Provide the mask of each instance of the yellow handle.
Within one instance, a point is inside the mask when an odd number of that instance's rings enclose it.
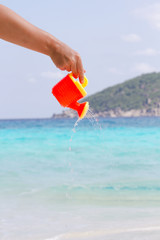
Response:
[[[86,76],[84,76],[84,82],[81,84],[84,89],[88,84],[88,80]]]
[[[86,76],[84,76],[84,82],[81,84],[84,89],[88,84],[88,80]],[[75,79],[72,72],[69,74],[69,76],[75,83]]]

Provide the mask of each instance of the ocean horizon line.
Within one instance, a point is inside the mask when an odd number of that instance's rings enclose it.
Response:
[[[61,118],[53,118],[52,116],[50,117],[36,117],[32,118],[28,117],[20,118],[22,117],[18,118],[20,117],[16,118],[0,118],[0,121],[9,121],[24,120],[69,120],[69,119],[71,120],[78,119],[78,117],[70,118],[63,117]],[[118,117],[113,117],[107,116],[109,117],[98,117],[98,119],[147,119],[158,118],[156,119],[160,118],[160,116],[137,116],[133,117],[135,116],[129,117],[120,116]],[[86,119],[88,118],[83,118]]]

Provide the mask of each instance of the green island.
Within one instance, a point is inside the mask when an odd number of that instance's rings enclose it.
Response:
[[[84,99],[89,102],[90,107],[96,116],[103,117],[127,117],[150,116],[160,116],[160,73],[154,73],[145,74],[126,81],[122,83],[105,89]],[[55,118],[76,117],[76,112],[67,109],[60,114],[53,114],[54,119]]]

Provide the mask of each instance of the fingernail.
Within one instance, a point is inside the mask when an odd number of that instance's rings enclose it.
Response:
[[[84,80],[79,81],[81,82],[82,85],[84,82]]]

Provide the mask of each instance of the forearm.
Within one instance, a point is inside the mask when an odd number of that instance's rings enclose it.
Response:
[[[72,71],[75,77],[79,77],[81,84],[84,80],[84,71],[82,61],[80,55],[75,51],[65,44],[50,34],[40,29],[28,22],[10,9],[0,4],[0,38],[7,41],[38,52],[48,55],[52,60],[57,67],[62,70]]]
[[[50,55],[50,46],[52,43],[52,49],[54,48],[54,44],[56,48],[56,42],[59,41],[50,34],[40,29],[28,22],[20,16],[10,9],[0,4],[0,38],[7,41],[35,51],[40,52],[47,55]]]

